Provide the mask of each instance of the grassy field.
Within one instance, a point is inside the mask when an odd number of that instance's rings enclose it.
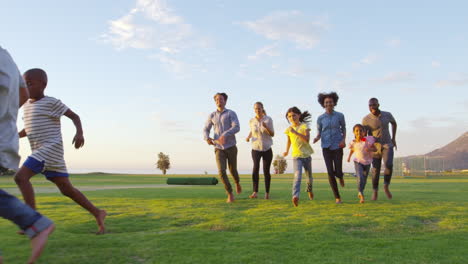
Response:
[[[251,189],[250,176],[242,176],[243,192],[234,204],[226,204],[222,186],[187,186],[172,188],[162,187],[167,177],[143,175],[119,175],[91,174],[87,175],[72,175],[72,180],[77,187],[88,188],[84,192],[96,205],[108,212],[107,225],[109,233],[101,236],[93,235],[96,227],[92,216],[68,199],[57,193],[44,192],[37,194],[38,209],[53,220],[57,227],[39,263],[91,263],[95,264],[104,263],[467,263],[468,255],[468,176],[450,175],[445,177],[425,179],[394,178],[392,185],[394,200],[387,200],[382,192],[378,201],[368,201],[364,204],[358,203],[355,179],[349,176],[342,192],[344,204],[336,205],[325,175],[315,175],[314,188],[317,200],[311,201],[306,200],[306,192],[302,193],[299,207],[295,208],[290,203],[292,175],[273,176],[271,196],[272,200],[248,199]],[[16,227],[8,221],[0,220],[0,248],[3,253],[5,263],[25,263],[29,253],[28,239],[16,234]],[[54,186],[37,175],[32,182],[39,192]],[[12,177],[0,177],[0,188],[13,192],[15,186]],[[365,194],[370,197],[370,181]],[[132,189],[102,189],[113,188],[136,187]],[[262,196],[263,182],[259,189]]]

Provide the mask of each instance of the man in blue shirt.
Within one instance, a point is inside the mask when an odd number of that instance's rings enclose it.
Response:
[[[236,113],[233,111],[225,108],[228,96],[224,93],[218,93],[213,96],[217,107],[217,111],[211,113],[205,124],[204,131],[204,139],[209,145],[213,145],[215,149],[216,160],[218,169],[218,173],[225,187],[225,189],[228,195],[227,202],[230,203],[234,201],[234,197],[232,187],[226,173],[226,169],[227,165],[236,185],[236,190],[237,194],[240,194],[242,190],[237,169],[237,151],[235,135],[240,129],[239,122]],[[214,134],[212,139],[210,136],[210,131],[213,126],[214,128]]]

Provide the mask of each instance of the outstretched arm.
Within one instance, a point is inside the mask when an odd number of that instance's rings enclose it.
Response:
[[[290,138],[291,137],[287,136],[287,141],[286,150],[283,154],[284,158],[285,157],[288,155],[291,144]]]
[[[63,114],[72,120],[74,125],[75,125],[76,131],[76,133],[73,139],[72,144],[74,144],[75,148],[78,149],[84,146],[84,140],[82,126],[81,121],[79,116],[70,109],[69,109]]]
[[[347,162],[350,162],[351,156],[353,155],[354,151],[355,150],[351,149],[348,157]]]
[[[391,122],[392,128],[392,142],[396,150],[397,148],[396,139],[397,125],[396,121],[392,121],[394,122]]]
[[[321,139],[322,124],[321,123],[320,116],[317,120],[317,134],[315,138],[313,139],[313,143],[315,143]]]
[[[22,138],[27,136],[27,134],[24,128],[19,132],[18,131],[19,138]]]
[[[246,139],[247,142],[249,142],[251,137],[252,137],[252,133],[250,131]]]
[[[21,107],[29,98],[29,92],[27,88],[28,87],[20,87],[19,92],[19,107]]]
[[[343,137],[340,143],[339,142],[339,147],[344,148],[346,145],[345,141],[346,139],[346,124],[345,119],[343,114],[340,119],[341,132],[342,132]]]

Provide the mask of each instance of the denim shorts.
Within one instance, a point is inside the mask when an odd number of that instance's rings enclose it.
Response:
[[[38,161],[37,159],[30,157],[28,157],[26,161],[23,164],[23,165],[37,174],[42,173],[48,179],[54,177],[69,177],[69,174],[67,173],[60,172],[48,170],[44,170],[45,165],[45,161]]]

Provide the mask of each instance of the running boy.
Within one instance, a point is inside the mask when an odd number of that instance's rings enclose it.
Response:
[[[72,120],[76,128],[76,134],[73,139],[72,144],[78,149],[84,145],[84,140],[81,122],[79,116],[57,99],[44,95],[44,91],[47,85],[47,73],[41,69],[31,69],[25,72],[23,76],[26,82],[30,95],[30,99],[24,105],[24,118],[25,128],[18,133],[20,137],[28,137],[31,147],[32,153],[17,172],[15,176],[15,180],[21,192],[26,203],[34,209],[36,208],[34,191],[29,178],[39,173],[44,174],[46,178],[54,183],[60,190],[62,194],[70,198],[92,214],[95,218],[98,225],[98,230],[97,234],[103,234],[105,230],[104,220],[106,216],[106,211],[97,208],[77,189],[71,184],[64,159],[63,142],[62,140],[60,118],[63,114]]]
[[[351,157],[354,152],[355,156],[354,161],[357,181],[358,189],[358,198],[360,199],[360,203],[364,203],[364,190],[367,180],[368,175],[373,158],[373,153],[377,150],[374,144],[375,140],[373,136],[369,136],[365,137],[365,131],[364,127],[360,124],[356,124],[353,128],[353,132],[356,138],[350,143],[350,148],[351,150],[347,161],[350,162]]]

